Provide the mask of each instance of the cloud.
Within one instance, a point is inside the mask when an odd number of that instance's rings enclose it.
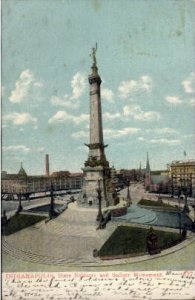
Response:
[[[195,107],[195,99],[190,99],[189,104],[190,106]]]
[[[103,120],[112,120],[117,119],[121,117],[121,114],[119,113],[113,113],[107,112],[103,114]]]
[[[101,90],[101,94],[102,98],[109,102],[113,102],[113,100],[114,94],[112,90],[107,88],[102,88]]]
[[[89,137],[89,132],[87,131],[80,131],[72,133],[72,137],[76,139],[85,138]]]
[[[138,137],[138,140],[143,142],[147,142],[153,144],[157,144],[161,145],[160,144],[168,145],[172,146],[170,145],[176,145],[181,144],[181,141],[177,139],[165,139],[167,138],[150,139],[150,140],[143,137]]]
[[[123,109],[124,116],[128,117],[129,116],[133,118],[134,120],[147,121],[159,120],[160,118],[160,113],[159,113],[155,111],[143,111],[139,105],[125,105]]]
[[[6,146],[2,147],[2,150],[6,152],[15,152],[15,151],[17,152],[21,152],[28,153],[31,149],[27,147],[24,145],[9,145],[11,146]]]
[[[70,101],[68,99],[68,95],[66,95],[62,98],[57,97],[59,96],[52,96],[51,98],[51,102],[53,106],[59,107],[62,106],[60,107],[74,108],[78,108],[79,106],[78,102],[74,103],[76,102]]]
[[[41,81],[37,81],[32,71],[28,69],[27,69],[23,71],[22,72],[19,77],[15,84],[15,89],[12,91],[10,96],[9,99],[11,103],[20,103],[22,102],[28,98],[28,96],[31,96],[32,88],[40,88],[44,85],[43,84]]]
[[[83,122],[89,122],[89,115],[87,114],[82,114],[78,116],[75,116],[66,112],[67,111],[58,111],[55,115],[48,120],[48,123],[51,124],[59,123],[72,122],[77,125],[78,125]]]
[[[116,138],[129,135],[132,134],[134,134],[140,131],[140,129],[138,128],[126,127],[128,128],[116,129],[105,129],[103,130],[104,134],[107,138]]]
[[[178,131],[172,128],[165,127],[163,128],[159,128],[147,129],[146,131],[147,133],[151,133],[152,131],[152,133],[161,134],[171,134],[178,133]]]
[[[141,77],[136,81],[137,80],[122,81],[119,86],[118,88],[119,96],[122,98],[127,98],[129,97],[131,93],[136,92],[142,90],[140,91],[150,92],[152,89],[152,79],[150,76],[146,75],[145,75]]]
[[[179,97],[175,96],[167,96],[165,99],[168,103],[173,105],[177,105],[182,103],[182,101]]]
[[[184,138],[195,138],[195,133],[190,133],[192,134],[187,134],[181,136]]]
[[[72,96],[69,98],[72,100],[77,99],[81,97],[85,89],[86,83],[86,76],[83,74],[79,72],[77,72],[73,77],[72,81],[71,82],[72,92]]]
[[[73,76],[73,78],[71,81],[72,93],[71,95],[65,94],[64,96],[60,97],[56,96],[52,96],[50,101],[53,106],[60,107],[64,107],[74,109],[78,108],[80,105],[78,101],[79,99],[83,94],[85,90],[86,82],[86,75],[82,73],[78,72]]]
[[[105,129],[103,130],[104,134],[107,138],[116,138],[128,135],[137,133],[140,129],[139,128],[135,128],[127,127],[129,128],[115,129]],[[89,132],[88,130],[86,131],[80,131],[73,133],[72,132],[72,137],[76,139],[84,138],[88,138],[89,136]]]
[[[191,73],[190,73],[189,77],[183,81],[182,82],[183,87],[185,92],[188,93],[194,93],[195,91],[195,73],[193,72]]]
[[[11,145],[9,146],[3,146],[2,149],[4,152],[11,153],[17,152],[17,154],[20,154],[22,152],[23,154],[31,152],[40,152],[40,153],[44,151],[45,150],[44,147],[40,147],[32,149],[31,149],[28,147],[24,145]]]
[[[37,118],[32,117],[30,113],[20,113],[14,112],[3,116],[3,121],[12,123],[12,124],[16,126],[21,125],[27,124],[30,123],[36,124],[37,122]]]
[[[177,145],[181,143],[181,141],[177,139],[172,140],[164,138],[160,138],[162,139],[152,139],[148,142],[155,144],[160,144],[173,145]]]
[[[34,150],[37,152],[42,152],[46,149],[43,147],[39,147]]]

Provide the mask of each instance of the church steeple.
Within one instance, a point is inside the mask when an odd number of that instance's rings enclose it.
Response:
[[[151,170],[150,167],[149,158],[149,154],[147,151],[147,158],[146,167],[146,171],[148,174]]]

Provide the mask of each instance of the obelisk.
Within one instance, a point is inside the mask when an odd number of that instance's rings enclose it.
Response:
[[[97,45],[92,50],[91,56],[93,60],[92,68],[92,72],[89,76],[90,102],[90,125],[89,144],[85,144],[89,149],[88,158],[83,169],[84,175],[84,180],[81,194],[79,199],[78,204],[86,206],[91,206],[98,205],[97,193],[97,189],[101,188],[102,202],[102,206],[107,206],[116,204],[117,200],[116,194],[113,187],[111,178],[111,174],[110,170],[109,163],[106,158],[104,149],[108,145],[104,145],[103,136],[102,116],[101,101],[100,87],[101,83],[101,79],[98,73],[98,70],[96,58]]]

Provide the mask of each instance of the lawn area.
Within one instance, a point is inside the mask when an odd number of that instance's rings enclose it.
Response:
[[[150,206],[165,207],[172,208],[174,207],[169,204],[157,201],[151,200],[141,199],[138,203],[139,205]]]
[[[119,226],[113,233],[101,248],[98,252],[98,256],[104,257],[105,256],[115,256],[119,255],[130,254],[135,255],[135,254],[139,255],[143,254],[147,252],[146,245],[146,238],[150,229],[139,228],[135,227]],[[155,229],[154,232],[158,238],[158,242],[157,244],[159,248],[166,247],[167,243],[173,242],[179,240],[180,236],[178,233],[160,231]]]
[[[5,228],[5,235],[8,235],[16,232],[27,227],[32,226],[32,225],[45,219],[47,217],[43,216],[39,216],[23,214],[18,214],[16,215],[15,215],[11,218],[10,219],[7,224]]]

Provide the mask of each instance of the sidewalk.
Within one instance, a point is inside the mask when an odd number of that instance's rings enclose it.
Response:
[[[66,270],[67,268],[82,269],[91,269],[96,271],[104,268],[125,270],[138,267],[137,270],[144,268],[145,264],[150,265],[150,269],[154,269],[154,266],[158,267],[154,262],[158,261],[163,268],[169,268],[164,257],[174,256],[174,265],[172,261],[172,266],[178,268],[177,253],[185,253],[184,249],[191,249],[191,244],[194,244],[194,235],[190,234],[187,240],[171,248],[164,250],[159,254],[153,256],[147,255],[104,261],[93,257],[93,249],[99,249],[117,227],[122,223],[112,222],[108,223],[105,230],[96,230],[97,225],[95,220],[97,212],[96,210],[76,209],[74,202],[67,211],[65,211],[57,218],[52,220],[48,223],[42,222],[6,237],[3,241],[3,272],[18,271],[25,271],[28,265],[28,271],[36,271],[45,270],[49,271],[56,270]],[[180,269],[186,266],[193,268],[192,261],[195,261],[195,254],[190,250],[191,256],[185,256],[186,260],[184,265],[182,262]],[[124,224],[122,225],[133,226],[133,224]],[[164,261],[165,265],[161,265],[161,261]],[[141,226],[147,227],[145,224]],[[160,230],[164,230],[161,226]],[[136,227],[140,226],[136,224]]]
[[[6,237],[3,241],[2,264],[2,268],[4,272],[40,271],[59,271],[86,270],[90,271],[113,270],[119,270],[124,271],[129,270],[164,270],[168,269],[177,270],[187,270],[195,269],[195,256],[194,245],[195,247],[194,235],[191,233],[185,241],[171,248],[164,250],[159,254],[151,256],[147,255],[107,261],[102,261],[98,258],[93,258],[93,249],[99,249],[112,233],[118,225],[123,225],[141,227],[148,227],[148,225],[129,224],[116,222],[109,222],[104,230],[96,230],[97,226],[96,219],[98,208],[87,208],[77,207],[75,203],[70,203],[69,208],[58,217],[47,223],[41,222]],[[131,194],[132,200],[138,202],[143,191],[139,195],[135,189]],[[160,226],[160,230],[170,230]],[[40,205],[44,205],[45,201],[41,201]],[[126,190],[122,191],[125,197]],[[32,206],[37,206],[37,203],[33,203]],[[64,202],[59,201],[60,205]],[[46,202],[48,205],[48,198]]]

